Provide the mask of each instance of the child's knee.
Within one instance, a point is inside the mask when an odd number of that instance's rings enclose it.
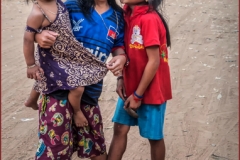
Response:
[[[78,87],[73,90],[71,90],[71,92],[77,95],[82,95],[84,91],[84,87]]]
[[[164,145],[164,139],[162,138],[163,139],[155,140],[150,140],[149,138],[150,145],[153,146],[159,146],[160,148],[160,146],[164,147],[165,143]]]
[[[80,87],[82,86],[78,87],[75,89],[75,90],[80,93],[83,93],[84,91],[84,87]]]
[[[130,126],[125,125],[117,123],[114,123],[114,136],[126,136],[128,133],[130,129]]]

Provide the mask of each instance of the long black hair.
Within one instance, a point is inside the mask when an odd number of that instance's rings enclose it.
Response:
[[[83,13],[85,17],[90,19],[91,17],[92,8],[95,4],[94,0],[78,0],[79,8],[80,8],[82,13]],[[121,12],[123,12],[123,10],[116,2],[116,0],[107,0],[108,4],[116,11]]]
[[[165,27],[166,31],[167,46],[170,47],[171,47],[171,40],[169,28],[167,23],[165,19],[161,13],[163,12],[162,9],[164,6],[164,0],[148,0],[148,2],[150,10],[155,10],[161,19]]]

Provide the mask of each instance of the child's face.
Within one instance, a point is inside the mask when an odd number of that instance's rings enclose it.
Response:
[[[142,2],[145,2],[145,0],[119,0],[122,1],[120,2],[124,4],[133,5],[138,4]]]

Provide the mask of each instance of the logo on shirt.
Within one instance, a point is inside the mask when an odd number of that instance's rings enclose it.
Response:
[[[73,31],[75,31],[75,32],[80,30],[80,29],[84,27],[79,25],[81,24],[80,23],[84,21],[84,19],[81,19],[76,22],[74,19],[73,22],[74,27],[73,25]]]
[[[168,63],[167,49],[167,45],[165,44],[164,44],[160,47],[161,59],[163,59],[164,62]]]
[[[130,46],[129,44],[130,48],[140,49],[144,49],[143,43],[143,39],[141,34],[140,33],[141,30],[138,25],[135,25],[133,28],[133,32],[131,38],[131,42]]]
[[[119,34],[116,29],[112,26],[109,26],[109,27],[106,39],[110,41],[112,43],[114,43],[115,38],[116,39]]]
[[[108,57],[108,54],[101,51],[99,51],[103,48],[100,48],[98,45],[96,48],[92,47],[92,48],[85,47],[87,50],[93,54],[99,59],[103,62],[107,62],[106,61]],[[83,42],[81,42],[82,46],[86,46],[88,45],[84,45]],[[92,44],[92,45],[96,46],[93,44]]]

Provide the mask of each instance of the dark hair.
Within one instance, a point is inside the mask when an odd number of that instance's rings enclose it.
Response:
[[[150,7],[150,10],[155,10],[161,19],[163,23],[166,30],[166,34],[167,44],[168,47],[171,47],[171,40],[169,28],[167,23],[165,19],[161,13],[162,13],[162,9],[164,4],[164,0],[148,0],[148,3]]]
[[[91,16],[92,8],[95,4],[94,0],[77,0],[82,13],[83,13],[86,18],[91,19]],[[108,4],[116,11],[123,12],[123,10],[116,2],[116,0],[107,0]]]
[[[34,2],[34,0],[26,0],[27,5],[29,2],[30,1]]]

